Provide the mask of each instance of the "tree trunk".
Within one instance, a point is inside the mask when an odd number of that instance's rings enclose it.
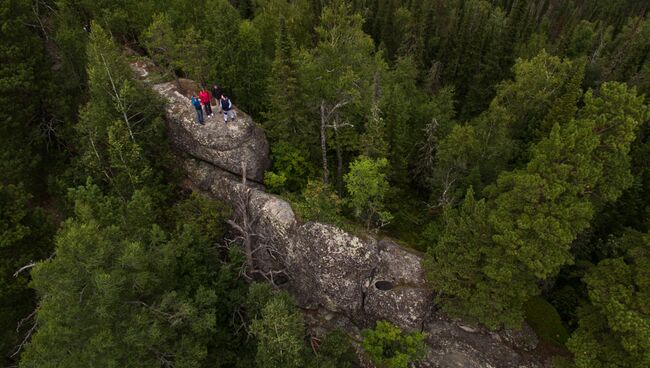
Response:
[[[323,170],[323,183],[328,185],[329,181],[329,176],[327,158],[326,133],[326,127],[325,102],[322,100],[320,109],[321,111],[321,123],[320,127],[321,143],[322,158]]]
[[[175,81],[176,85],[178,89],[181,93],[185,93],[187,91],[184,91],[181,84],[177,74],[176,73],[174,69],[175,68],[170,68],[169,72],[173,77]]]
[[[343,182],[342,178],[343,168],[343,160],[342,153],[338,139],[338,130],[335,125],[334,131],[336,144],[337,166],[337,188],[339,196],[342,197],[343,195]]]

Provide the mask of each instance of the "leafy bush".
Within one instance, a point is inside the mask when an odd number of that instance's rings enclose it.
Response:
[[[391,324],[385,321],[378,321],[374,329],[367,329],[362,331],[363,340],[362,347],[374,363],[381,367],[390,368],[405,368],[409,367],[409,363],[414,362],[422,358],[425,352],[424,334],[420,332],[414,332],[406,334],[398,327]]]
[[[273,193],[280,193],[284,191],[287,180],[286,176],[282,174],[277,174],[271,171],[267,171],[264,176],[264,183],[269,191]]]
[[[305,220],[310,220],[333,224],[338,226],[342,226],[344,220],[341,214],[341,208],[343,201],[328,186],[317,180],[309,180],[306,187],[303,191],[301,199],[293,203],[296,210],[300,216]]]
[[[349,196],[347,200],[354,211],[355,216],[365,222],[367,231],[374,227],[379,228],[389,223],[393,217],[389,212],[384,209],[384,198],[389,188],[385,172],[389,162],[385,158],[374,160],[364,156],[359,156],[355,161],[350,164],[350,172],[344,176],[344,178]]]
[[[298,192],[306,185],[308,179],[312,174],[314,170],[298,149],[284,142],[279,142],[273,145],[272,150],[273,164],[272,171],[265,173],[265,183],[270,191],[276,193],[280,193],[285,191]]]

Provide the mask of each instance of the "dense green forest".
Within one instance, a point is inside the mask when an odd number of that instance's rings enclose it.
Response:
[[[25,367],[353,367],[355,360],[349,338],[339,331],[330,332],[317,353],[304,339],[303,317],[289,294],[241,278],[242,254],[225,240],[232,208],[189,192],[180,186],[183,176],[165,132],[163,101],[133,76],[128,58],[148,57],[161,67],[164,81],[186,76],[208,86],[217,81],[237,105],[263,127],[270,142],[273,165],[264,177],[267,190],[291,201],[301,218],[332,223],[357,233],[388,237],[424,253],[431,286],[442,311],[491,328],[518,328],[526,320],[545,342],[566,353],[554,363],[559,367],[650,367],[650,31],[649,2],[641,0],[99,0],[0,0],[0,366]],[[421,344],[422,337],[403,334],[390,325],[364,331],[363,348],[379,366],[404,367],[417,356],[381,347]]]

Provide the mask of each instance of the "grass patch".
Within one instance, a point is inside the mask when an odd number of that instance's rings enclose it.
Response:
[[[540,296],[538,296],[531,299],[525,304],[524,309],[527,322],[536,333],[541,341],[553,344],[564,346],[569,336],[568,332],[563,324],[559,314],[555,308],[550,303]]]

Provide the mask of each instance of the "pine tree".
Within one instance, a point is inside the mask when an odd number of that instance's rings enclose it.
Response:
[[[569,80],[563,87],[564,92],[556,98],[544,119],[535,131],[535,135],[539,138],[546,136],[550,131],[554,124],[560,124],[567,119],[567,117],[575,117],[578,109],[578,103],[583,94],[582,87],[584,76],[586,60],[578,60],[572,67],[573,71]]]
[[[75,216],[67,220],[63,229],[56,237],[56,256],[33,267],[32,284],[40,298],[36,319],[36,329],[20,363],[20,367],[68,367],[113,366],[146,367],[165,365],[192,367],[204,366],[209,360],[215,361],[211,349],[217,349],[219,358],[226,355],[232,331],[226,333],[234,307],[228,299],[243,286],[236,278],[237,267],[221,266],[213,245],[224,234],[223,211],[213,202],[195,196],[185,201],[163,216],[162,211],[145,191],[136,191],[128,201],[104,195],[97,186],[89,185],[70,191],[75,203]],[[167,229],[159,224],[164,217],[172,219],[172,224]]]
[[[300,139],[291,139],[295,134],[297,128],[295,120],[295,108],[299,99],[295,60],[295,47],[293,41],[289,35],[285,18],[280,18],[280,28],[276,42],[275,55],[268,83],[268,107],[264,115],[266,119],[266,129],[270,138],[275,141],[290,141],[297,146],[300,147]]]
[[[362,135],[360,143],[363,148],[362,153],[366,156],[373,159],[386,158],[388,155],[388,145],[385,139],[385,124],[378,106],[374,105],[371,110],[371,115],[366,127],[366,132]]]
[[[84,171],[99,181],[111,186],[112,190],[128,198],[133,191],[152,179],[146,167],[150,166],[154,155],[159,158],[155,162],[159,165],[163,164],[168,147],[163,138],[163,126],[161,101],[147,88],[139,84],[132,76],[132,72],[118,48],[100,26],[94,23],[88,48],[89,63],[88,68],[90,100],[81,110],[79,122],[76,127],[78,134],[78,144]]]
[[[39,132],[39,112],[42,102],[42,91],[46,88],[47,78],[45,73],[48,69],[40,39],[27,25],[34,21],[29,0],[11,0],[3,2],[0,6],[0,16],[3,20],[0,29],[0,95],[0,164],[2,175],[1,183],[10,183],[17,184],[23,181],[29,181],[33,184],[34,171],[40,159],[39,154],[41,138]]]
[[[630,170],[630,158],[628,154],[632,143],[636,137],[636,132],[643,121],[648,108],[644,103],[643,96],[638,96],[635,88],[630,88],[624,83],[609,82],[602,85],[597,94],[589,90],[584,97],[585,106],[578,115],[584,119],[593,119],[596,123],[594,128],[600,139],[600,145],[595,155],[595,162],[603,169],[603,174],[597,183],[592,196],[597,203],[608,202],[614,202],[621,194],[623,190],[631,187],[633,179]]]
[[[304,329],[302,314],[293,306],[293,301],[287,294],[272,297],[262,308],[260,318],[252,321],[251,330],[258,341],[256,360],[258,366],[273,368],[297,368],[304,367],[304,355],[305,345],[303,341]]]
[[[180,57],[177,54],[177,46],[176,33],[173,28],[169,17],[164,13],[155,15],[153,21],[149,27],[142,32],[143,43],[149,55],[156,64],[165,68],[168,74],[174,78],[180,89],[180,85],[175,70],[175,66],[179,64]]]
[[[211,67],[211,58],[209,58],[210,44],[206,39],[207,35],[204,34],[198,29],[193,26],[184,30],[178,38],[175,47],[175,55],[177,55],[176,63],[178,67],[187,73],[188,77],[194,80],[201,86],[207,88],[208,79]]]
[[[263,107],[267,105],[265,99],[267,95],[266,90],[266,84],[270,71],[270,63],[263,52],[260,33],[250,21],[243,21],[240,25],[235,51],[234,49],[235,68],[231,71],[236,74],[236,82],[232,87],[232,96],[240,102],[240,107],[255,117],[262,111]]]
[[[422,101],[422,97],[418,95],[416,66],[411,58],[407,57],[398,60],[389,72],[384,85],[380,107],[383,112],[386,123],[386,130],[387,140],[390,148],[389,155],[391,166],[391,181],[405,187],[409,177],[408,172],[410,159],[412,159],[414,152],[412,144],[419,135],[420,131],[414,121],[417,103]]]
[[[195,24],[202,27],[201,32],[207,45],[206,53],[199,56],[203,58],[201,61],[207,63],[207,69],[206,82],[216,81],[222,88],[227,95],[238,85],[237,64],[237,51],[242,17],[235,7],[227,0],[207,0],[206,7],[203,13],[206,19],[206,22]],[[232,101],[237,104],[255,102],[253,101]],[[219,26],[215,28],[215,22],[219,22]]]
[[[501,325],[516,326],[521,322],[523,303],[540,292],[538,282],[557,274],[561,267],[572,262],[571,245],[580,232],[588,228],[594,213],[594,205],[602,201],[613,201],[629,184],[625,179],[629,174],[629,146],[633,139],[644,109],[635,91],[622,84],[604,84],[597,99],[590,91],[585,96],[586,105],[580,112],[581,119],[554,126],[549,136],[531,148],[531,160],[525,168],[502,173],[495,185],[488,188],[487,214],[465,226],[472,228],[487,220],[488,225],[484,233],[489,235],[490,242],[476,245],[484,256],[458,262],[464,250],[446,246],[445,239],[451,236],[473,246],[477,241],[457,227],[447,229],[452,234],[444,236],[430,251],[429,269],[444,272],[456,272],[460,269],[473,269],[478,275],[468,282],[454,281],[451,277],[440,281],[432,280],[451,301],[446,308],[474,318],[493,328]],[[613,176],[604,168],[615,162],[623,168]]]
[[[647,272],[650,268],[650,234],[645,234],[623,257],[605,259],[592,268],[583,279],[587,286],[589,303],[579,309],[579,327],[572,335],[567,345],[574,355],[576,368],[617,366],[627,368],[650,366],[650,309],[647,305],[647,301],[650,297],[650,276]]]
[[[358,14],[352,14],[348,2],[336,0],[323,9],[319,26],[315,29],[318,36],[318,44],[301,62],[301,79],[309,84],[308,91],[309,106],[320,113],[320,143],[324,182],[329,183],[328,149],[331,145],[335,148],[337,163],[336,177],[339,191],[342,191],[343,157],[346,152],[352,150],[358,142],[358,136],[352,128],[352,116],[363,109],[361,103],[363,96],[369,89],[369,82],[374,71],[372,54],[374,50],[372,39],[362,31],[362,17]],[[331,130],[332,137],[328,136]]]

